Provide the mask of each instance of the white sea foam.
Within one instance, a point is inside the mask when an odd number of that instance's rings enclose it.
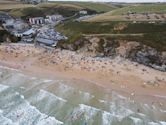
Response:
[[[12,120],[5,117],[1,114],[0,115],[0,125],[20,125],[18,123],[14,123]]]
[[[21,94],[21,98],[24,99],[24,96],[22,95]]]
[[[114,116],[108,112],[104,111],[102,115],[102,121],[103,125],[111,125],[112,122],[114,118]]]
[[[103,103],[107,102],[104,100],[99,100],[99,102]]]
[[[160,121],[160,124],[162,125],[166,125],[166,121]]]
[[[42,82],[47,83],[54,81],[53,80],[46,79]]]
[[[76,119],[80,118],[81,115],[84,114],[85,121],[93,120],[92,117],[96,115],[95,114],[99,111],[101,111],[99,109],[83,104],[79,104],[79,107],[75,108],[71,116],[72,120],[78,120]]]
[[[127,107],[126,106],[124,101],[124,103],[120,102],[111,102],[110,111],[110,113],[117,117],[120,122],[123,118],[124,118],[133,114],[135,113]]]
[[[6,116],[8,117],[14,120],[16,120],[14,121],[20,124],[23,123],[29,125],[27,124],[32,124],[36,117],[37,118],[40,114],[40,117],[38,121],[38,125],[42,124],[43,123],[48,123],[49,125],[58,124],[63,124],[63,123],[59,121],[52,117],[47,116],[47,115],[42,113],[37,109],[33,106],[31,106],[26,100],[25,102],[19,105],[15,110],[11,110],[11,112]]]
[[[14,89],[10,92],[10,87],[2,84],[20,85],[19,84],[25,81],[21,78],[25,75],[14,74],[14,72],[9,79],[4,80],[4,83],[0,84],[0,93],[8,89],[9,89],[6,95],[4,92],[4,98],[0,98],[3,102],[1,104],[3,110],[0,110],[0,125],[19,125],[23,124],[28,125],[32,124],[39,125],[58,125],[64,123],[48,115],[49,113],[55,115],[60,110],[69,110],[65,108],[63,109],[64,104],[71,105],[70,99],[67,104],[67,100],[63,99],[63,95],[64,96],[71,91],[74,90],[74,92],[79,92],[79,97],[83,100],[88,100],[95,97],[100,103],[104,106],[110,105],[110,111],[107,112],[95,107],[84,104],[80,104],[76,107],[72,113],[72,118],[77,119],[79,115],[84,117],[88,124],[96,120],[95,118],[102,117],[102,125],[111,125],[114,120],[118,123],[123,121],[125,118],[129,118],[130,122],[132,120],[134,125],[142,125],[142,121],[146,121],[146,125],[166,125],[166,121],[159,121],[153,122],[148,121],[155,121],[150,116],[146,117],[147,114],[136,113],[132,111],[133,107],[130,107],[130,102],[127,98],[122,96],[117,93],[113,93],[112,97],[112,101],[110,102],[105,101],[106,98],[100,99],[95,95],[95,96],[87,92],[81,91],[64,84],[62,79],[60,84],[59,82],[56,89],[59,93],[56,95],[63,94],[59,97],[54,94],[50,92],[39,88],[44,88],[47,84],[43,84],[46,83],[52,82],[52,80],[44,79],[38,79],[35,77],[31,77],[28,79],[34,79],[32,86],[27,90],[33,89],[32,92],[33,92],[28,99],[29,103],[25,98],[27,98],[27,94],[25,97],[18,92],[14,92],[13,93]],[[142,110],[148,113],[155,108],[151,109],[151,106],[142,104],[140,105]],[[158,97],[165,99],[165,96],[155,95]],[[20,87],[19,85],[19,90],[28,88]],[[165,112],[161,110],[157,110],[162,113]],[[78,104],[83,102],[79,100]],[[63,106],[60,109],[59,106]],[[66,111],[62,111],[63,113]],[[37,86],[40,85],[42,86]]]
[[[64,123],[62,122],[57,120],[53,117],[51,117],[45,114],[40,112],[37,108],[31,105],[30,104],[29,102],[25,100],[21,97],[23,95],[20,95],[20,99],[24,100],[23,101],[21,104],[14,108],[11,107],[11,109],[9,113],[5,115],[6,118],[11,119],[14,123],[18,123],[18,125],[21,124],[25,124],[29,125],[33,123],[36,119],[37,117],[38,121],[37,119],[37,125],[47,125],[45,124],[54,125],[59,125]]]
[[[87,101],[95,97],[96,96],[89,94],[91,93],[80,91],[78,92],[83,95],[83,99],[86,101]]]
[[[32,80],[36,80],[38,78],[34,77],[29,78]]]
[[[98,101],[101,103],[108,104],[109,102],[105,100],[99,99]]]
[[[25,79],[26,78],[21,76],[17,73],[13,73],[9,72],[10,73],[6,72],[8,73],[4,73],[4,77],[5,75],[7,79],[5,79],[0,83],[5,84],[12,86],[21,86],[19,85],[23,83],[26,82],[24,81],[28,79]]]
[[[4,113],[2,112],[4,111],[0,109],[0,114]]]
[[[20,95],[20,93],[19,92],[15,92],[15,95]]]
[[[2,69],[6,69],[14,71],[20,71],[18,69],[10,68],[11,67],[2,66],[0,65],[1,70]]]
[[[123,118],[128,117],[123,115],[122,113],[122,115],[111,112],[103,111],[102,116],[103,125],[111,125],[113,121],[115,122],[119,122],[117,121],[121,122]],[[143,125],[143,121],[139,118],[133,117],[134,116],[129,116],[129,117],[133,122],[133,125]]]
[[[146,119],[146,115],[142,113],[138,113],[136,114],[140,116],[139,117]]]
[[[85,113],[85,119],[87,120],[91,118],[93,116],[99,111],[100,111],[100,110],[94,107],[89,106],[84,104],[79,104],[79,108],[81,108],[79,110]]]
[[[166,113],[166,110],[162,110],[160,109],[161,112]]]
[[[64,99],[59,97],[54,94],[49,92],[42,89],[41,88],[40,93],[45,97],[46,96],[50,96],[57,99],[58,100],[65,102],[66,102],[68,101]]]
[[[41,120],[35,125],[62,125],[64,123],[62,122],[61,122],[52,117],[48,117],[47,119]]]
[[[20,73],[17,74],[22,77],[27,77],[27,75]]]
[[[144,122],[140,119],[135,117],[130,116],[130,119],[133,121],[134,125],[142,125],[143,123]]]
[[[62,83],[63,82],[62,80],[59,84],[59,90],[64,94],[65,94],[69,91],[72,91],[73,89],[73,88]]]
[[[9,88],[9,86],[4,85],[0,84],[0,92],[2,92]]]
[[[112,99],[119,100],[120,99],[127,100],[127,98],[121,95],[114,91],[112,93]]]
[[[53,117],[51,117],[45,114],[40,112],[36,107],[32,106],[29,102],[25,100],[23,95],[22,95],[18,92],[12,92],[3,98],[1,99],[7,101],[9,101],[3,107],[6,111],[8,108],[7,114],[3,115],[3,110],[0,110],[0,125],[19,125],[24,124],[28,125],[33,124],[33,123],[37,118],[37,122],[34,122],[38,125],[47,125],[45,124],[54,125],[60,125],[64,123],[62,122],[57,120]],[[0,84],[0,90],[1,92],[9,88],[9,86],[3,85]],[[17,98],[17,100],[20,100],[20,104],[18,105],[16,104],[16,100],[14,101],[12,97],[16,96],[15,95],[21,98]],[[42,90],[41,90],[42,93],[46,91]],[[61,99],[57,97],[57,99],[63,100]]]
[[[89,114],[93,113],[91,114],[94,114],[94,112],[99,111],[101,110],[94,107],[83,104],[79,104],[80,110],[85,111],[89,111],[87,112],[91,111],[93,111]]]
[[[42,89],[38,92],[38,93],[30,98],[30,99],[32,102],[35,101],[37,102],[43,100],[43,99],[48,97],[48,98],[57,100],[58,102],[58,100],[63,102],[67,102],[68,101],[64,99],[57,96],[56,95]]]
[[[159,123],[153,122],[149,122],[148,125],[161,125]]]
[[[25,87],[21,86],[20,89],[25,89]]]

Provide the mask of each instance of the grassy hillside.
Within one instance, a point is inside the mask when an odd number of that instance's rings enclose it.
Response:
[[[117,9],[111,12],[108,13],[111,15],[119,15],[126,14],[130,11],[131,12],[141,13],[146,12],[153,12],[166,13],[166,4],[141,4],[137,5],[131,5],[123,8]]]
[[[69,8],[74,8],[80,10],[85,8],[82,7],[77,5],[71,4],[58,3],[52,2],[54,3],[51,2],[49,3],[42,3],[37,5],[37,7],[44,8],[59,7],[57,6],[62,7],[63,7],[66,8],[64,7]]]
[[[14,0],[0,0],[0,10],[6,10],[13,9],[20,8],[33,7],[33,5],[28,4],[24,4],[17,2]]]
[[[19,9],[14,9],[10,10],[10,13],[12,16],[25,18],[32,17],[44,16],[46,15],[58,13],[58,14],[62,14],[64,16],[71,16],[73,15],[80,10],[84,8],[75,5],[65,4],[49,3],[45,4],[41,4],[37,5],[34,7],[30,7]]]
[[[119,20],[124,21],[128,19],[125,18],[125,14],[126,16],[128,12],[144,13],[146,12],[155,13],[161,13],[166,14],[166,4],[131,4],[131,5],[117,9],[111,11],[103,14],[101,14],[87,20],[88,21],[94,22],[105,21],[115,21]],[[135,20],[141,21],[146,21],[146,17],[141,19],[141,16],[138,20],[138,18],[136,19],[132,19]]]
[[[53,2],[56,3],[67,4],[79,6],[83,8],[93,10],[99,12],[106,12],[119,8],[110,4],[102,3],[85,2],[64,2],[60,1],[58,2]]]
[[[63,33],[70,38],[68,42],[70,43],[74,42],[83,37],[83,34],[90,35],[94,35],[99,36],[100,34],[103,36],[109,37],[111,39],[136,41],[141,42],[145,44],[153,47],[158,49],[159,50],[166,50],[166,24],[162,24],[160,23],[156,24],[140,23],[122,22],[92,22],[69,22],[67,23],[58,25],[57,30]],[[144,35],[139,35],[142,34]]]
[[[3,4],[0,4],[0,10],[9,11],[10,14],[17,17],[22,17],[24,18],[30,16],[43,16],[49,14],[53,14],[57,13],[61,14],[65,16],[69,16],[73,15],[77,10],[77,12],[80,10],[85,9],[89,10],[89,13],[100,12],[107,12],[116,8],[118,8],[109,4],[109,5],[102,3],[83,2],[53,2],[38,4],[39,5],[23,4],[18,2],[12,1],[11,0],[7,2],[8,1],[2,0],[4,1],[0,1]]]

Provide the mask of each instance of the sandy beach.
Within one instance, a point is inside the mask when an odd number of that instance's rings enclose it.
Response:
[[[38,75],[42,77],[43,76],[50,78],[60,77],[63,78],[75,80],[79,80],[82,82],[90,82],[93,84],[97,84],[102,87],[112,90],[118,91],[122,93],[127,93],[131,96],[135,96],[139,99],[140,98],[146,101],[148,98],[142,98],[146,96],[149,98],[156,98],[163,103],[160,105],[166,104],[166,73],[164,72],[158,71],[140,64],[118,57],[114,59],[106,58],[100,58],[88,57],[76,52],[68,51],[69,50],[52,49],[50,48],[48,49],[40,47],[34,47],[34,45],[28,44],[4,44],[0,46],[0,65],[9,67],[20,70],[26,73]]]

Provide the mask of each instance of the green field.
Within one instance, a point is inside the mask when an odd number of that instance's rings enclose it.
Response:
[[[93,10],[99,12],[106,12],[119,8],[110,4],[102,3],[87,2],[64,2],[60,1],[58,2],[53,2],[56,3],[67,4],[79,6],[85,9],[88,9]]]
[[[15,9],[20,8],[33,7],[34,5],[27,4],[23,4],[14,0],[0,0],[0,10],[4,10]]]
[[[88,21],[92,22],[107,21],[115,21],[122,20],[120,21],[124,20],[122,21],[127,20],[124,17],[125,14],[126,16],[128,12],[134,12],[139,14],[140,13],[159,13],[166,14],[166,4],[133,4],[129,5],[125,7],[119,8],[103,14],[101,14],[91,18],[92,19],[85,20]],[[142,20],[145,21],[145,19]],[[142,19],[137,19],[140,20]],[[136,18],[135,20],[137,20]]]
[[[22,17],[35,16],[44,16],[48,14],[53,14],[57,13],[61,14],[65,16],[70,16],[74,14],[80,10],[86,9],[87,11],[88,9],[88,14],[92,14],[97,12],[107,12],[116,8],[118,7],[116,7],[102,3],[98,3],[84,2],[48,2],[50,3],[45,3],[37,5],[34,7],[30,7],[18,9],[12,9],[9,11],[11,15],[18,17]]]
[[[18,17],[22,17],[24,18],[30,16],[44,16],[48,14],[53,14],[57,13],[61,14],[65,16],[70,16],[74,14],[74,13],[79,11],[80,10],[84,9],[88,10],[89,13],[87,14],[92,14],[98,12],[96,13],[106,12],[110,11],[117,8],[118,7],[113,6],[110,4],[101,3],[85,2],[54,2],[44,3],[36,5],[26,4],[17,3],[13,3],[13,1],[9,1],[7,4],[3,2],[1,5],[0,10],[4,11],[8,11],[12,16]]]
[[[129,12],[143,13],[145,12],[160,13],[166,13],[166,4],[141,4],[139,5],[132,5],[122,8],[114,10],[111,12],[108,13],[111,15],[118,15],[127,14]]]
[[[34,7],[31,7],[19,9],[13,9],[9,11],[9,12],[12,16],[25,18],[32,17],[36,17],[40,16],[38,17],[45,16],[51,14],[56,14],[54,13],[62,14],[64,16],[71,16],[73,15],[80,10],[84,8],[75,5],[65,4],[47,3],[49,4],[40,4]]]

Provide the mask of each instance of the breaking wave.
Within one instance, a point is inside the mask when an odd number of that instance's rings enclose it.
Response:
[[[0,67],[0,125],[62,125],[60,124],[69,125],[166,125],[166,112],[158,107],[153,107],[147,104],[144,104],[140,102],[134,102],[126,97],[124,97],[115,92],[100,94],[97,89],[96,92],[88,90],[84,91],[78,87],[75,87],[68,84],[63,80],[55,80],[43,79],[35,77],[25,75],[13,69]],[[111,95],[111,99],[105,98]]]

